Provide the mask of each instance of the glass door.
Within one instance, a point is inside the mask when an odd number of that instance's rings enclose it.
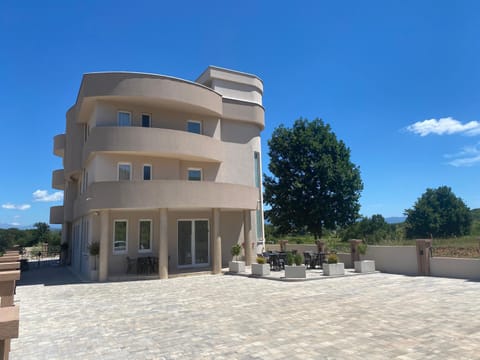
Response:
[[[208,220],[178,220],[178,266],[181,267],[209,265],[209,224]]]

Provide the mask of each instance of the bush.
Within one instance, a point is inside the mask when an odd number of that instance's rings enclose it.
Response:
[[[97,241],[93,242],[89,245],[89,252],[91,256],[95,256],[99,255],[100,250],[100,246],[99,242],[95,242]]]
[[[294,256],[291,252],[287,252],[286,257],[287,265],[292,266],[294,262]]]
[[[337,254],[333,253],[332,253],[328,255],[327,259],[327,263],[330,264],[334,264],[338,263],[338,258]]]
[[[235,258],[240,255],[241,251],[241,245],[237,244],[236,244],[232,246],[231,251],[231,255],[235,257]]]
[[[258,264],[264,264],[266,263],[266,259],[264,257],[260,256],[258,256],[256,260]]]
[[[358,245],[358,250],[359,254],[364,255],[366,254],[367,249],[367,245],[368,244],[362,243]]]
[[[303,259],[304,261],[302,254],[298,253],[294,256],[294,263],[298,266],[302,264],[303,264]]]

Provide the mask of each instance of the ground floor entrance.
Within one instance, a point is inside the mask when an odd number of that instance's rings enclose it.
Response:
[[[177,221],[178,245],[178,267],[207,266],[210,262],[210,252],[209,229],[209,221],[205,219],[192,220],[188,219],[182,219]]]

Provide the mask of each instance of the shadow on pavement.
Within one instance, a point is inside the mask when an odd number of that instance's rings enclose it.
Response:
[[[40,285],[49,286],[86,283],[70,271],[68,267],[63,266],[59,266],[57,262],[38,262],[30,262],[28,270],[21,272],[21,276],[19,281],[17,281],[16,286]]]

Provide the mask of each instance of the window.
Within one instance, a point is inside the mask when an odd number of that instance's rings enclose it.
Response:
[[[114,235],[113,252],[116,253],[125,253],[127,249],[127,231],[128,227],[127,224],[127,220],[115,220],[114,223]]]
[[[143,168],[143,180],[151,180],[152,178],[152,169],[151,165],[144,165]]]
[[[148,114],[142,114],[142,127],[151,127],[151,116]]]
[[[190,168],[188,170],[188,180],[191,181],[201,181],[202,179],[202,169],[198,169]]]
[[[130,181],[131,179],[131,164],[127,163],[119,163],[118,166],[118,179],[119,181],[123,180]]]
[[[139,225],[139,252],[144,252],[151,251],[152,228],[152,221],[150,220],[140,220]]]
[[[131,113],[129,112],[119,111],[118,114],[118,126],[131,126]]]
[[[201,134],[201,122],[197,121],[193,121],[189,120],[188,122],[187,120],[187,131],[191,133]]]

